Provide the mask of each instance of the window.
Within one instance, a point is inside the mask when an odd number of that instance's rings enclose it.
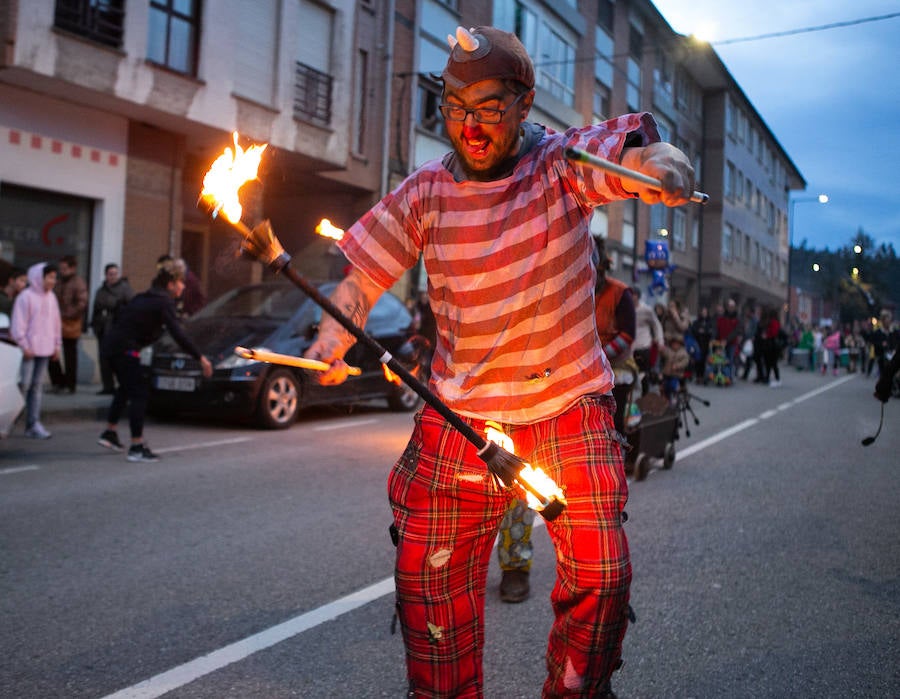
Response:
[[[641,101],[640,97],[641,87],[641,72],[640,63],[630,56],[627,60],[627,74],[626,97],[627,107],[630,111],[635,112],[640,111]]]
[[[622,243],[627,248],[634,248],[636,243],[635,230],[637,215],[637,199],[630,199],[623,202],[624,210],[622,232]]]
[[[691,231],[691,246],[695,249],[699,247],[699,228],[700,226],[699,215],[694,218],[692,222]]]
[[[197,69],[198,32],[200,16],[199,0],[151,0],[149,12],[148,51],[148,60],[189,75],[196,75]]]
[[[724,261],[731,261],[733,254],[732,246],[734,234],[732,225],[727,223],[723,226],[722,239],[722,249],[721,256]]]
[[[559,34],[551,30],[542,40],[541,58],[537,66],[539,73],[538,82],[559,100],[570,106],[574,105],[575,69],[575,48],[564,40]]]
[[[660,106],[670,107],[674,104],[673,69],[671,59],[664,52],[660,51],[657,54],[657,64],[654,70],[654,99]]]
[[[686,249],[686,215],[684,210],[679,208],[673,210],[673,221],[672,240],[674,249],[682,251]]]
[[[329,126],[331,122],[333,79],[331,75],[332,44],[334,29],[334,11],[309,0],[300,0],[299,9],[304,30],[296,39],[295,49],[294,117],[321,126]]]
[[[612,38],[604,31],[598,28],[595,34],[595,62],[594,73],[597,80],[610,88],[613,86],[613,70],[612,60],[614,53],[614,46]]]
[[[610,32],[613,32],[614,14],[615,5],[613,0],[598,0],[598,7],[597,24]]]
[[[124,17],[124,0],[57,0],[54,21],[56,27],[69,31],[102,44],[116,48],[120,48],[122,44]]]
[[[417,122],[420,127],[440,137],[446,137],[445,123],[439,111],[442,96],[440,86],[429,81],[423,80],[419,84],[417,118]]]
[[[537,36],[538,22],[535,12],[524,6],[521,2],[517,2],[515,6],[514,33],[519,37],[529,54],[533,57],[538,56],[538,40]]]
[[[322,126],[328,126],[331,121],[332,78],[328,75],[297,61],[295,77],[294,114],[295,118],[307,120]]]
[[[598,82],[595,82],[593,100],[593,112],[594,118],[598,123],[611,117],[610,88]]]
[[[731,199],[734,197],[735,183],[735,166],[730,161],[726,163],[726,167],[724,173],[725,176],[723,185],[724,189],[724,194],[726,198]]]

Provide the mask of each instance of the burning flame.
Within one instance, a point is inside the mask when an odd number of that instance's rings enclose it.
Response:
[[[399,376],[392,371],[386,364],[382,364],[384,376],[387,381],[396,385],[402,385],[402,381]]]
[[[315,228],[315,232],[320,235],[335,240],[341,240],[344,234],[344,230],[333,225],[331,221],[327,218],[323,218]]]
[[[564,500],[563,492],[553,479],[540,468],[536,468],[526,463],[517,476],[517,480],[526,483],[544,496],[544,502],[539,501],[532,493],[525,489],[526,501],[530,508],[539,511],[555,496],[558,500]],[[515,448],[512,438],[503,431],[498,423],[486,420],[485,435],[487,439],[515,455]]]
[[[238,191],[246,182],[256,179],[261,157],[268,144],[250,146],[246,151],[238,145],[238,132],[233,132],[234,150],[227,148],[214,162],[204,177],[203,186],[200,197],[209,201],[214,205],[213,217],[221,211],[227,220],[233,223],[239,222],[242,214],[242,207],[239,200]]]

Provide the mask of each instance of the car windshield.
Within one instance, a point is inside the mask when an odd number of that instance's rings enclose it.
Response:
[[[195,315],[193,319],[232,317],[248,317],[282,321],[288,321],[307,298],[305,294],[297,288],[289,284],[270,283],[241,287],[233,290],[218,298]]]

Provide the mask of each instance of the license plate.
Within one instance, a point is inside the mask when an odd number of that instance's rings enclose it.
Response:
[[[182,377],[158,376],[156,379],[156,387],[161,390],[185,391],[188,392],[194,391],[196,387],[195,378]]]

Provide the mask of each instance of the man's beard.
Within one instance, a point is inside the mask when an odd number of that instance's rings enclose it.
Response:
[[[509,175],[515,163],[519,148],[520,131],[516,130],[509,137],[499,141],[490,137],[488,145],[492,155],[490,163],[483,167],[473,167],[474,163],[481,165],[487,161],[473,161],[465,148],[465,138],[461,135],[456,138],[451,138],[451,142],[457,155],[460,165],[470,180],[477,181],[490,181],[500,179]],[[497,153],[506,154],[497,159]]]

